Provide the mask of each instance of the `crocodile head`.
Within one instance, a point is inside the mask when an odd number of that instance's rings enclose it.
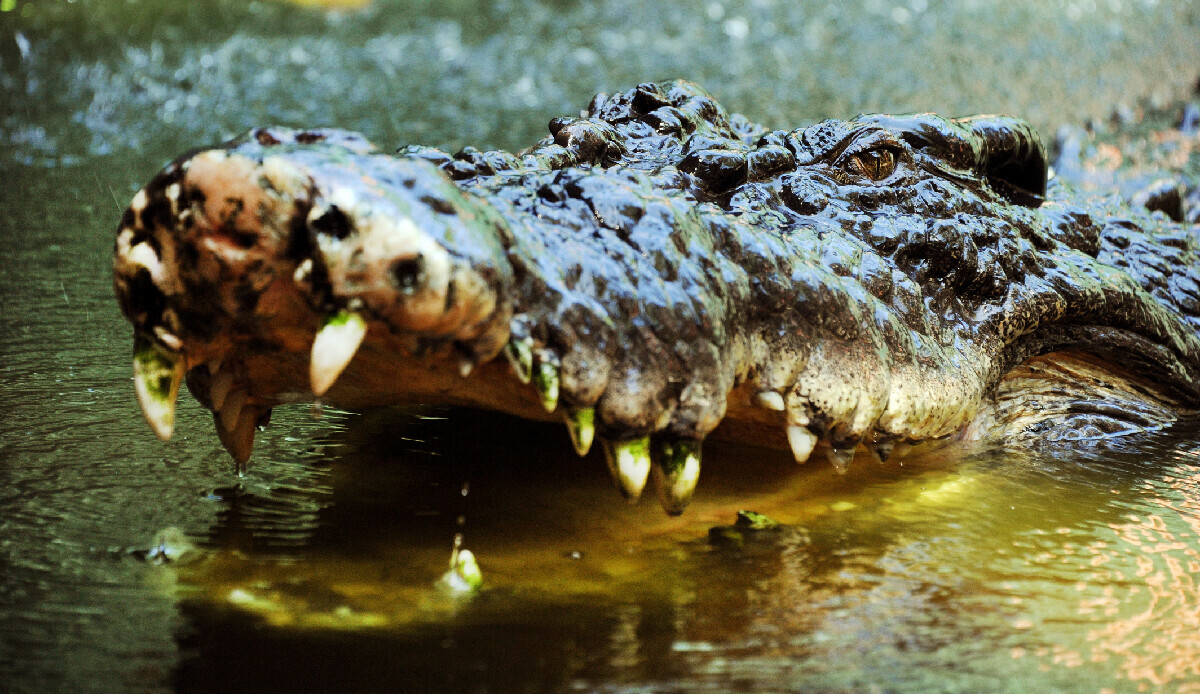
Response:
[[[352,408],[407,402],[438,402],[496,409],[529,418],[561,418],[581,455],[597,437],[622,492],[636,500],[652,473],[667,512],[681,512],[697,482],[702,441],[711,434],[762,446],[789,447],[802,463],[818,444],[841,470],[860,444],[885,459],[896,445],[949,437],[1085,445],[1168,424],[1200,399],[1195,234],[1162,218],[1107,202],[1078,201],[1048,182],[1045,150],[1029,124],[1006,117],[867,116],[772,132],[725,112],[704,90],[679,81],[596,97],[582,117],[552,120],[548,138],[517,154],[467,148],[453,156],[420,146],[384,155],[356,133],[259,128],[223,146],[187,155],[167,166],[135,198],[120,224],[115,256],[115,292],[135,331],[135,383],[146,418],[162,439],[171,435],[175,396],[182,380],[214,417],[221,440],[240,465],[250,456],[255,431],[276,404],[316,399]]]

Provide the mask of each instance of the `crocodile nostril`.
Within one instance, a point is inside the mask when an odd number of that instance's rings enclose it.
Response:
[[[412,293],[424,279],[424,257],[419,254],[413,257],[399,260],[392,265],[391,272],[396,285],[405,293]]]
[[[311,222],[312,228],[318,232],[332,236],[338,239],[345,239],[353,230],[351,220],[335,205],[331,205],[325,212]]]

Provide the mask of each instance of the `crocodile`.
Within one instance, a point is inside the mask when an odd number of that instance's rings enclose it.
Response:
[[[419,145],[384,153],[360,134],[333,129],[258,128],[218,147],[188,153],[168,165],[137,193],[120,221],[114,258],[115,293],[134,330],[134,387],[147,422],[162,440],[172,434],[177,393],[182,382],[214,418],[220,440],[241,469],[275,405],[316,401],[351,409],[413,402],[482,407],[530,419],[562,421],[580,456],[598,440],[620,491],[635,502],[651,479],[668,514],[682,513],[697,484],[704,441],[710,436],[790,451],[802,463],[819,450],[841,472],[860,448],[882,461],[920,442],[942,440],[1069,447],[1099,446],[1163,428],[1200,408],[1200,274],[1197,225],[1114,197],[1080,193],[1051,175],[1046,148],[1030,123],[1008,116],[867,115],[775,131],[727,111],[703,88],[678,80],[595,96],[579,116],[553,119],[548,137],[517,153],[466,148],[454,154]]]

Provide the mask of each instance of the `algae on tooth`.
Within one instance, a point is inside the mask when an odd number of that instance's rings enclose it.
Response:
[[[581,457],[587,455],[593,442],[595,429],[594,425],[595,409],[588,407],[576,409],[568,409],[564,417],[570,438],[577,454]]]
[[[146,421],[161,440],[168,440],[173,432],[175,416],[175,406],[179,388],[184,376],[184,361],[181,356],[170,352],[148,338],[138,335],[135,339],[133,365],[136,395]]]
[[[622,492],[632,504],[639,499],[648,479],[651,467],[650,444],[649,435],[634,440],[615,442],[605,442],[606,458],[611,472]]]
[[[668,515],[679,515],[686,508],[692,497],[698,482],[701,464],[701,443],[697,441],[666,441],[661,444],[661,454],[659,463],[654,467],[654,477],[661,504]]]
[[[505,355],[509,361],[514,372],[520,382],[524,384],[530,383],[532,377],[533,359],[533,341],[528,338],[514,339],[508,342],[504,350]]]
[[[534,384],[538,391],[542,403],[547,412],[552,412],[556,409],[559,397],[560,383],[559,369],[554,363],[546,361],[540,361],[533,377]]]

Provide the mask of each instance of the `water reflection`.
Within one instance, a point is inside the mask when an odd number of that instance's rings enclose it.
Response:
[[[814,466],[800,469],[774,453],[713,447],[694,506],[680,519],[669,519],[650,503],[628,508],[618,500],[599,458],[576,460],[561,430],[495,416],[451,411],[370,414],[332,436],[339,462],[298,503],[312,514],[280,514],[290,529],[268,523],[271,504],[232,495],[208,537],[206,558],[178,569],[189,624],[180,637],[190,656],[176,674],[182,691],[217,686],[249,689],[280,681],[368,687],[401,680],[413,691],[588,689],[614,692],[644,686],[683,691],[725,691],[742,688],[788,691],[987,690],[1000,680],[1024,690],[1100,690],[1118,680],[1155,689],[1196,678],[1200,594],[1193,580],[1200,567],[1195,445],[1171,439],[1130,454],[1107,450],[1102,461],[982,452],[960,461],[958,451],[937,452],[881,467],[861,457],[848,477]],[[435,589],[457,531],[480,557],[486,589],[471,601]],[[737,541],[710,541],[708,528],[732,522],[736,509],[747,504],[786,523],[778,530],[742,534]],[[253,550],[261,537],[308,537],[283,552]],[[372,659],[389,653],[384,671]]]

